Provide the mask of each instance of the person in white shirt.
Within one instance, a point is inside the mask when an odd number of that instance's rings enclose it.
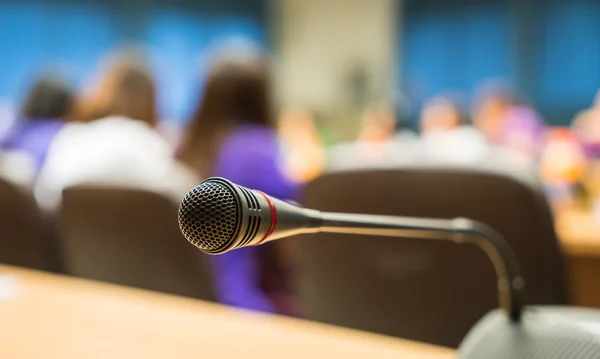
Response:
[[[341,170],[402,168],[406,167],[423,166],[476,167],[492,171],[509,168],[529,170],[534,164],[514,151],[504,149],[489,143],[484,135],[474,126],[466,124],[465,115],[456,101],[449,97],[436,97],[426,103],[421,114],[420,123],[421,136],[405,131],[392,135],[391,126],[384,127],[387,131],[381,131],[382,127],[374,127],[379,131],[365,139],[336,145],[329,148],[328,172]]]
[[[457,99],[450,96],[440,96],[428,100],[423,107],[420,118],[420,127],[422,146],[422,155],[430,162],[454,163],[456,164],[473,162],[478,160],[487,152],[488,146],[486,139],[477,129],[470,125],[466,124],[466,116]]]
[[[396,112],[393,107],[381,104],[377,104],[366,109],[361,119],[360,130],[356,140],[342,143],[331,146],[327,149],[327,171],[348,170],[362,168],[384,168],[412,161],[418,153],[418,137],[414,132],[407,130],[395,131],[398,121]]]
[[[161,193],[178,202],[185,193],[198,182],[197,176],[185,166],[174,159],[172,149],[167,140],[156,130],[157,120],[155,105],[155,89],[153,81],[145,67],[135,59],[120,56],[111,62],[105,74],[81,99],[76,116],[79,121],[64,126],[55,136],[48,150],[46,161],[40,172],[35,188],[35,194],[41,206],[47,209],[52,209],[60,203],[63,189],[74,185],[88,183],[131,187],[144,189]]]

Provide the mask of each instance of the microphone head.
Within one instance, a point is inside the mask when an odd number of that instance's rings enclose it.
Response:
[[[218,252],[227,247],[234,240],[240,224],[240,203],[231,184],[207,180],[192,189],[183,199],[180,205],[178,217],[180,228],[186,239],[202,250],[208,252]]]
[[[191,190],[183,199],[179,208],[178,218],[180,229],[187,240],[202,251],[209,254],[220,254],[235,248],[250,244],[265,237],[271,224],[271,215],[269,211],[260,211],[264,206],[265,199],[258,196],[252,191],[222,178],[209,178]]]

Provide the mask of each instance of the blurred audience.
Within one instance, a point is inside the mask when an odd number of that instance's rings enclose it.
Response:
[[[281,117],[279,124],[279,133],[283,146],[283,165],[286,172],[295,182],[306,182],[315,178],[322,172],[324,166],[325,156],[324,144],[317,130],[314,117],[309,111],[301,109],[288,109]]]
[[[271,101],[269,71],[267,63],[259,53],[221,57],[215,60],[207,78],[203,96],[199,101],[198,108],[190,122],[178,153],[180,159],[204,176],[217,176],[224,177],[238,184],[284,199],[295,199],[297,190],[279,166],[280,142],[275,127]],[[242,248],[219,256],[211,257],[217,294],[221,302],[233,306],[259,311],[292,314],[293,308],[287,296],[285,269],[273,242],[262,246]]]
[[[60,202],[62,190],[69,186],[85,183],[98,183],[142,188],[163,193],[177,201],[198,181],[192,172],[174,159],[172,149],[167,141],[156,131],[157,119],[155,104],[155,89],[153,80],[143,63],[138,57],[123,53],[112,58],[105,70],[82,97],[78,105],[76,116],[77,123],[71,123],[63,127],[56,135],[50,146],[45,163],[41,170],[36,187],[36,195],[42,206],[52,208]]]
[[[43,165],[51,142],[56,134],[72,114],[75,102],[75,98],[68,85],[59,78],[51,76],[40,77],[34,84],[27,95],[20,111],[17,121],[0,141],[0,167],[3,174],[8,177],[20,182],[32,183]]]
[[[366,109],[362,116],[360,129],[356,140],[335,145],[330,147],[327,152],[327,169],[331,171],[352,169],[370,167],[368,168],[387,167],[393,165],[412,161],[417,153],[418,139],[414,132],[406,130],[396,132],[397,125],[399,120],[393,107],[382,104],[376,104]]]
[[[472,163],[478,160],[487,153],[488,147],[485,139],[477,129],[467,123],[465,111],[461,107],[458,100],[450,96],[440,96],[426,102],[423,107],[420,124],[422,139],[422,154],[427,161],[435,162],[440,161],[447,163]]]

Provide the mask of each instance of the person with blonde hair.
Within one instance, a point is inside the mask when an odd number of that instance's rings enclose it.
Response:
[[[299,108],[291,108],[284,111],[279,121],[278,131],[281,138],[284,151],[282,158],[282,166],[288,176],[298,183],[305,183],[317,177],[323,171],[325,164],[325,150],[323,141],[318,132],[314,117],[311,111]]]
[[[141,58],[131,53],[123,53],[110,58],[105,69],[98,74],[98,78],[94,80],[82,95],[77,107],[75,119],[82,122],[89,122],[99,119],[112,116],[121,116],[141,121],[154,128],[158,123],[158,117],[156,113],[156,88],[152,77]]]
[[[36,195],[42,206],[52,208],[60,202],[62,190],[69,186],[89,182],[135,187],[162,193],[177,202],[197,181],[196,176],[183,165],[174,159],[172,148],[156,129],[158,123],[155,106],[156,100],[156,89],[151,75],[141,60],[126,54],[112,58],[108,65],[79,101],[75,117],[76,122],[65,126],[55,137],[49,149],[46,163],[41,170],[36,189]]]

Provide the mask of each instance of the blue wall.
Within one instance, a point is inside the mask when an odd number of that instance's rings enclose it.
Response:
[[[266,2],[262,0],[162,1],[131,0],[127,1],[111,0],[21,0],[0,2],[0,98],[18,103],[27,87],[37,74],[48,69],[62,71],[77,87],[86,81],[97,67],[99,60],[116,47],[131,42],[142,42],[147,45],[151,64],[159,86],[159,106],[164,117],[179,119],[185,118],[199,96],[197,92],[203,69],[202,55],[209,46],[220,39],[235,35],[248,38],[264,46],[268,45],[266,26]]]
[[[417,99],[421,100],[448,90],[458,90],[469,93],[480,80],[492,77],[513,77],[514,71],[511,61],[510,30],[508,25],[506,8],[501,4],[487,4],[472,6],[447,6],[434,7],[422,2],[409,2],[406,11],[402,54],[404,64],[403,77]]]
[[[508,0],[405,0],[404,23],[402,85],[417,106],[424,98],[452,90],[457,90],[467,95],[483,80],[494,78],[506,79],[523,92],[551,123],[568,124],[576,112],[590,105],[595,93],[600,86],[600,3],[594,0]]]
[[[595,93],[600,87],[600,2],[591,0],[573,0],[569,1],[549,1],[546,6],[540,8],[543,29],[538,44],[538,57],[539,65],[535,72],[537,79],[534,96],[542,105],[553,108],[553,102],[558,101],[560,106],[585,106],[590,104]]]

